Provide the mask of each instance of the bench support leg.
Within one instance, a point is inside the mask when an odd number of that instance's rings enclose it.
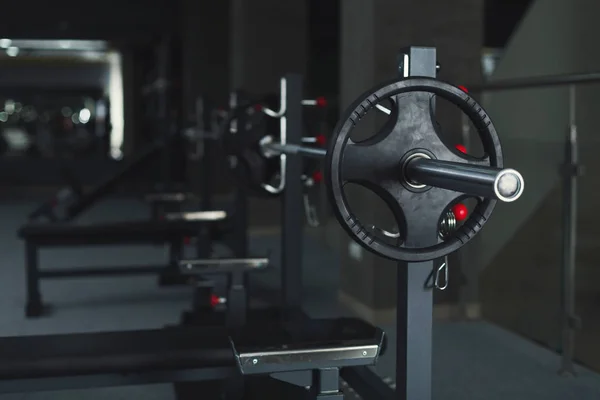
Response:
[[[173,239],[169,244],[169,266],[159,274],[159,286],[168,286],[188,284],[188,278],[182,275],[179,271],[178,263],[182,259],[183,251],[183,245],[182,238]]]
[[[41,297],[40,288],[40,279],[38,259],[38,248],[36,244],[26,240],[25,249],[25,258],[26,268],[25,272],[26,276],[26,292],[27,300],[25,309],[25,313],[28,318],[41,316],[44,312],[44,308]]]
[[[312,394],[311,398],[317,400],[343,400],[343,394],[339,389],[339,368],[326,368],[326,369],[313,370],[312,389]]]
[[[227,327],[236,328],[244,326],[246,322],[248,303],[246,287],[246,274],[242,272],[232,272],[228,278],[227,315]]]

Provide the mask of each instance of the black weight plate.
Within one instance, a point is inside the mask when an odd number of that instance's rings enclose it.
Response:
[[[451,85],[431,78],[413,77],[390,81],[363,94],[346,110],[335,129],[330,143],[325,166],[325,175],[327,191],[337,219],[350,236],[369,251],[392,260],[418,262],[440,258],[460,248],[478,233],[490,216],[497,200],[481,198],[468,219],[452,236],[441,242],[437,233],[440,219],[448,206],[464,197],[461,193],[435,188],[424,188],[420,190],[410,190],[402,184],[402,161],[413,152],[425,153],[436,159],[490,166],[502,168],[503,162],[502,151],[497,133],[485,111],[465,92]],[[474,124],[482,141],[486,157],[480,159],[468,156],[447,147],[439,137],[431,108],[431,95],[440,96],[460,108]],[[390,245],[378,237],[361,223],[349,207],[343,187],[346,182],[357,183],[373,191],[383,199],[395,215],[404,241],[400,246]],[[388,125],[367,141],[355,144],[349,137],[358,122],[378,104],[393,99],[391,118],[396,118],[395,123]]]

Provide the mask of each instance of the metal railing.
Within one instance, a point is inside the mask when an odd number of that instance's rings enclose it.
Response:
[[[593,72],[591,73],[565,74],[561,75],[553,75],[534,77],[509,79],[486,82],[482,84],[475,84],[466,86],[470,92],[482,93],[484,92],[501,91],[536,88],[543,88],[559,86],[573,86],[581,84],[600,83],[600,72]]]
[[[577,181],[582,169],[579,160],[577,127],[576,122],[576,86],[583,84],[600,83],[600,72],[543,76],[538,77],[507,79],[467,86],[469,92],[480,93],[565,86],[569,86],[569,98],[568,115],[569,125],[565,135],[564,158],[562,171],[563,187],[562,220],[562,259],[560,267],[561,275],[561,362],[560,373],[568,375],[574,375],[575,331],[580,328],[580,320],[575,313],[576,281],[575,283],[576,263],[577,225]]]

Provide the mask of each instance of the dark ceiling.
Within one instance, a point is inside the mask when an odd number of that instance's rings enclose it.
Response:
[[[105,39],[116,43],[142,41],[150,44],[162,32],[177,29],[180,15],[179,0],[155,0],[150,3],[144,0],[104,0],[100,2],[82,2],[75,0],[61,0],[57,2],[49,2],[41,0],[30,0],[25,10],[18,2],[4,2],[3,15],[7,16],[0,27],[0,37],[27,39]],[[486,47],[504,47],[532,0],[485,0],[485,34],[484,42]],[[337,53],[339,38],[339,0],[310,0],[311,47],[314,54]]]
[[[144,0],[104,0],[100,2],[84,2],[73,0],[61,0],[57,2],[50,2],[39,0],[30,0],[25,10],[20,2],[4,2],[3,13],[5,17],[0,30],[0,37],[18,38],[91,39],[106,39],[116,41],[150,40],[161,31],[175,29],[179,13],[178,1],[166,0],[155,0],[150,3]],[[485,47],[503,47],[532,0],[486,0],[485,13]],[[339,31],[339,21],[338,12],[340,0],[310,0],[311,15],[312,47],[318,52],[319,47],[324,47],[331,52],[331,45],[337,46]]]
[[[505,46],[511,35],[533,0],[485,0],[484,14],[484,46],[501,48]],[[336,43],[339,35],[339,19],[338,12],[340,0],[332,0],[328,1],[318,0],[311,0],[310,7],[311,7],[310,20],[312,30],[314,38],[313,43],[313,48],[326,47],[331,43]]]
[[[20,2],[3,2],[2,13],[4,17],[0,29],[0,37],[16,39],[89,39],[108,40],[117,42],[147,40],[152,40],[156,34],[165,29],[172,29],[178,16],[179,10],[175,2],[167,0],[154,0],[150,2],[143,0],[104,0],[99,2],[70,0],[63,0],[52,2],[40,0],[29,0],[26,7]]]

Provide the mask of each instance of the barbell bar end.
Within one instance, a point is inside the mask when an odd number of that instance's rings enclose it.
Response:
[[[498,173],[494,182],[494,191],[499,200],[506,202],[514,202],[521,196],[524,190],[524,179],[518,171],[508,168]]]

